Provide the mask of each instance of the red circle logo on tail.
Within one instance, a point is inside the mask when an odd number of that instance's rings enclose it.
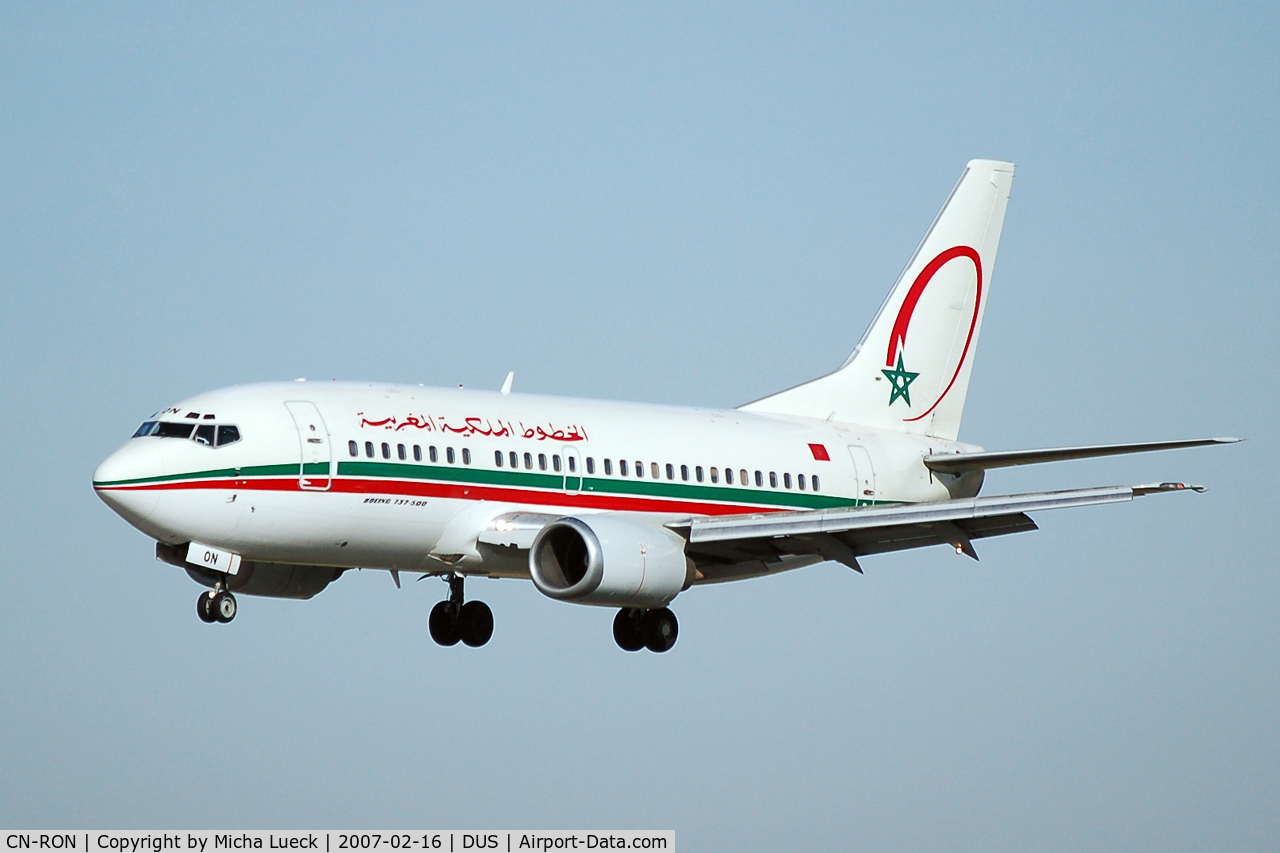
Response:
[[[912,317],[923,292],[939,270],[950,261],[960,258],[967,258],[974,264],[976,275],[976,291],[974,308],[963,350],[954,372],[944,390],[928,409],[920,415],[902,419],[907,422],[920,420],[929,415],[946,396],[953,386],[964,364],[972,342],[981,306],[983,277],[981,260],[977,251],[970,246],[954,246],[938,254],[921,271],[913,282],[899,310],[891,331],[886,359],[886,369],[881,371],[892,384],[889,405],[901,398],[910,407],[909,385],[920,374],[907,371],[903,362],[903,353]]]

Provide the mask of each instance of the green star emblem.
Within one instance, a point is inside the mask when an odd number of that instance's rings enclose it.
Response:
[[[918,373],[905,371],[901,353],[899,353],[895,370],[883,369],[882,372],[892,383],[889,405],[893,404],[898,398],[902,398],[907,405],[911,405],[909,394],[909,385],[918,377]]]

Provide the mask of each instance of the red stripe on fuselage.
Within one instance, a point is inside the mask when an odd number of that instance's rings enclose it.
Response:
[[[469,484],[381,479],[334,478],[329,492],[357,494],[388,494],[476,501],[480,500],[574,508],[646,512],[666,512],[723,515],[751,512],[777,512],[804,508],[712,503],[674,499],[610,495],[592,492],[573,494]],[[94,487],[99,490],[139,491],[144,490],[249,490],[324,493],[318,490],[303,490],[295,477],[275,479],[211,479],[181,482],[167,482],[124,486]]]

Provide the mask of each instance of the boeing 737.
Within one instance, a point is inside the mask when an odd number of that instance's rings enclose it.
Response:
[[[238,612],[235,593],[309,600],[352,567],[387,570],[399,587],[401,572],[442,577],[450,592],[429,613],[429,634],[440,645],[483,646],[492,636],[494,619],[486,603],[463,598],[466,576],[530,579],[544,595],[568,603],[614,608],[613,638],[624,650],[665,652],[675,644],[679,625],[668,605],[684,590],[835,561],[861,573],[864,559],[885,552],[943,544],[976,559],[975,540],[1036,529],[1028,512],[1129,501],[1137,496],[1203,488],[1171,482],[978,497],[987,469],[1237,441],[1223,438],[989,452],[957,440],[1014,170],[1012,163],[974,159],[967,167],[861,340],[843,365],[831,373],[731,410],[512,394],[511,375],[497,392],[373,383],[296,381],[237,386],[198,395],[157,412],[97,468],[92,486],[110,508],[156,542],[156,555],[209,589],[198,597],[196,612],[204,622],[230,622]]]

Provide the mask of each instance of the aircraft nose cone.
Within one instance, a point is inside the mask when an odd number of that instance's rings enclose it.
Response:
[[[158,493],[132,482],[147,475],[146,466],[141,464],[144,460],[138,457],[143,456],[136,447],[126,445],[103,461],[94,472],[93,483],[96,494],[114,511],[135,526],[146,521],[154,511],[158,502]]]

